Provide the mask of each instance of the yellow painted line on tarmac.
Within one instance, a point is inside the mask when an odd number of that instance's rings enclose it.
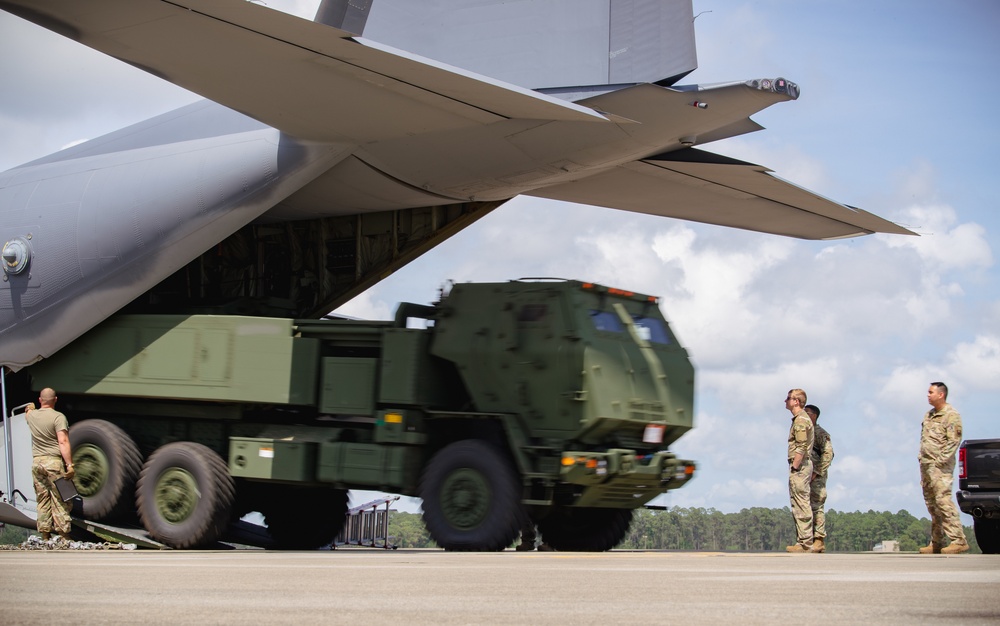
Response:
[[[519,557],[536,558],[561,558],[565,559],[598,558],[633,557],[637,556],[649,558],[674,558],[739,556],[743,554],[737,553],[713,552],[685,552],[681,551],[663,552],[631,551],[585,552],[541,552],[536,551],[520,553]],[[767,553],[744,553],[748,554],[754,554],[759,556]]]

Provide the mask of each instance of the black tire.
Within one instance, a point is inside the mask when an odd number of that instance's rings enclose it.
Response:
[[[303,487],[287,486],[280,489],[280,499],[276,498],[274,504],[268,504],[264,513],[265,521],[268,531],[274,541],[273,549],[286,550],[313,550],[329,545],[335,540],[345,524],[349,498],[347,490],[324,487]]]
[[[499,551],[510,545],[518,535],[523,521],[524,513],[520,502],[519,479],[507,458],[495,447],[486,442],[478,440],[466,440],[449,444],[434,455],[423,472],[419,490],[423,503],[423,520],[432,539],[443,549],[453,551]]]
[[[82,497],[81,514],[84,518],[96,521],[103,521],[135,515],[135,488],[142,464],[142,456],[135,442],[118,426],[104,420],[92,419],[82,421],[71,426],[69,432],[75,475],[74,480],[77,490]]]
[[[598,552],[610,550],[621,542],[627,534],[634,513],[630,509],[584,508],[560,507],[553,510],[545,517],[539,520],[538,526],[542,536],[542,541],[558,551],[585,551]]]
[[[994,519],[974,518],[973,523],[976,540],[981,550],[985,554],[1000,554],[1000,519]]]
[[[223,533],[231,520],[235,494],[235,484],[223,459],[211,449],[201,444],[190,442],[175,442],[163,446],[150,455],[140,474],[137,491],[137,505],[140,521],[152,538],[174,548],[183,549],[206,546],[216,541]]]

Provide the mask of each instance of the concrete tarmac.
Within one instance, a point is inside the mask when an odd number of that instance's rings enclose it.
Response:
[[[862,623],[913,624],[930,623],[997,624],[1000,620],[1000,555],[824,554],[653,552],[568,553],[549,552],[451,553],[425,550],[385,551],[349,548],[331,552],[275,552],[255,550],[220,552],[152,551],[112,552],[0,552],[0,624],[292,624],[553,624],[578,626],[588,624],[746,623],[751,624]]]

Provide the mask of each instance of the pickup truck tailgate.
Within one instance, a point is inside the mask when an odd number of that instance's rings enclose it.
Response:
[[[1000,440],[993,439],[991,440],[966,440],[962,445],[964,452],[965,472],[960,472],[959,489],[972,491],[985,490],[1000,492]]]

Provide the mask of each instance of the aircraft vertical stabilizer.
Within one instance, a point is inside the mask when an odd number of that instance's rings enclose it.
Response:
[[[372,4],[364,33],[365,37],[446,63],[531,89],[610,84],[651,83],[671,85],[697,67],[691,0],[523,0],[519,2],[493,0],[459,3],[449,0],[379,0]],[[348,3],[327,0],[328,16],[335,13],[333,5]]]
[[[315,16],[314,21],[358,35],[362,35],[374,0],[322,0]]]

